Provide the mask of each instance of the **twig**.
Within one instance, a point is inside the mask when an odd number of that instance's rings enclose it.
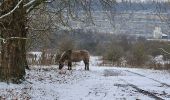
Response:
[[[169,55],[170,55],[170,52],[169,52],[162,48],[158,48],[161,50],[165,53]]]
[[[13,9],[9,12],[1,16],[0,15],[0,19],[1,19],[13,13],[19,6],[22,2],[24,0],[20,0],[16,6],[13,8],[15,9]]]

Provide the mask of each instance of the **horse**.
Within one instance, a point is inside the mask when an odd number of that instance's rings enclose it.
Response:
[[[85,70],[89,70],[89,63],[90,55],[88,51],[86,50],[66,50],[68,51],[64,51],[61,56],[59,60],[59,70],[61,70],[63,68],[64,64],[64,63],[67,59],[68,63],[68,70],[72,70],[72,62],[78,62],[83,61],[85,65]]]

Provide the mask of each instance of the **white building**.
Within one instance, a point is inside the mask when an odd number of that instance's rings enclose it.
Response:
[[[153,32],[153,38],[156,39],[161,39],[162,37],[162,31],[160,27],[155,27],[154,31]]]

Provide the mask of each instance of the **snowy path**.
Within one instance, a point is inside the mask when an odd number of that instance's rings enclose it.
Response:
[[[150,100],[155,100],[151,97],[143,94],[139,92],[134,88],[128,84],[126,83],[124,79],[121,78],[125,76],[121,71],[109,69],[95,70],[96,68],[93,69],[93,71],[90,72],[90,77],[87,79],[76,83],[61,91],[60,96],[59,96],[61,100],[113,100],[133,100],[137,99]],[[108,74],[109,72],[109,76]]]
[[[70,86],[71,87],[69,91],[74,90],[73,91],[74,92],[70,94],[69,92],[67,93],[65,91],[63,92],[67,94],[65,95],[61,96],[63,100],[67,100],[65,99],[72,100],[110,100],[110,98],[117,99],[125,99],[130,100],[141,99],[146,100],[152,99],[150,100],[160,99],[158,100],[170,99],[170,89],[168,84],[157,81],[154,79],[149,78],[140,74],[135,73],[130,71],[131,70],[121,70],[123,69],[118,70],[117,68],[104,68],[104,67],[97,70],[95,70],[96,68],[94,67],[91,72],[90,78],[83,81],[79,82],[74,85]]]
[[[100,67],[96,66],[96,62],[94,58],[91,63],[90,71],[85,71],[82,63],[76,66],[73,71],[68,71],[64,74],[59,74],[59,71],[57,70],[57,66],[52,66],[42,67],[34,66],[31,71],[27,71],[26,82],[20,85],[0,83],[0,99],[9,100],[13,99],[26,100],[170,100],[170,73],[165,71],[161,71],[142,69],[122,68],[108,67],[104,66]]]

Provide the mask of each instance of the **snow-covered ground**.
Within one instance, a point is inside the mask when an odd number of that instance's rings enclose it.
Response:
[[[166,100],[170,100],[170,72],[165,71],[151,70],[147,69],[121,68],[101,66],[97,66],[100,62],[96,57],[92,57],[90,63],[90,71],[85,71],[84,66],[82,62],[75,65],[72,71],[67,71],[66,68],[62,71],[66,73],[61,74],[57,67],[59,66],[32,66],[30,71],[27,71],[26,80],[28,80],[19,85],[13,84],[0,83],[0,99],[9,100],[13,99],[22,100],[30,100],[28,99],[35,100],[161,100],[165,99]]]

